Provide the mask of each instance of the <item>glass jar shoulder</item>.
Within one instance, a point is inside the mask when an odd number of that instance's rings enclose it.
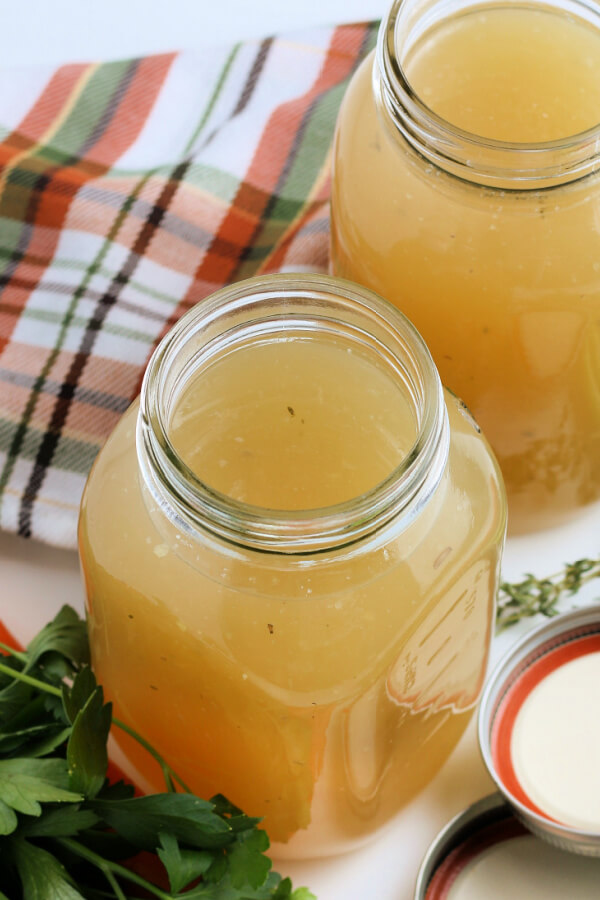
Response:
[[[363,175],[371,182],[371,178],[377,178],[377,159],[380,152],[380,128],[373,90],[373,74],[376,63],[374,50],[363,61],[353,76],[345,92],[338,114],[334,138],[333,159],[332,204],[333,211],[343,205],[347,191],[352,195],[353,191],[360,192]],[[355,177],[360,173],[361,178]]]
[[[375,96],[373,89],[373,79],[377,64],[376,57],[376,51],[372,50],[364,59],[358,67],[348,85],[341,103],[336,123],[335,141],[348,142],[355,146],[357,134],[363,131],[365,125],[372,125],[376,112]]]
[[[507,507],[504,482],[496,457],[473,415],[463,401],[450,390],[445,388],[446,404],[449,416],[451,437],[448,467],[448,480],[451,486],[452,499],[448,498],[449,509],[443,513],[455,521],[460,521],[460,517],[455,514],[464,506],[468,507],[468,514],[474,529],[493,543],[503,541],[506,528]]]
[[[462,589],[478,580],[484,574],[489,583],[488,598],[493,592],[493,581],[499,574],[499,565],[506,529],[506,499],[503,481],[494,455],[471,414],[462,401],[447,389],[446,398],[450,427],[450,446],[447,464],[439,486],[428,504],[419,514],[409,528],[398,537],[404,561],[411,571],[425,604],[433,597],[460,595]]]
[[[79,522],[79,545],[84,564],[97,564],[108,570],[118,569],[117,561],[122,563],[126,560],[125,548],[130,550],[137,536],[150,525],[142,498],[136,449],[136,428],[139,404],[137,399],[125,413],[98,454],[88,478],[82,498]]]

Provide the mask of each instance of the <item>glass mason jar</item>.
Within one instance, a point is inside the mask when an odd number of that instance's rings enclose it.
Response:
[[[443,391],[435,366],[420,336],[402,314],[366,289],[324,276],[279,276],[252,279],[223,289],[185,315],[159,345],[148,366],[140,398],[125,415],[96,460],[84,494],[80,523],[80,551],[87,592],[93,666],[118,716],[150,741],[195,791],[206,798],[222,792],[251,815],[261,816],[280,856],[326,855],[351,848],[380,827],[431,779],[453,748],[472,714],[484,679],[505,526],[505,498],[496,463],[476,424],[457,398]],[[125,735],[122,748],[144,788],[161,789],[161,775]]]
[[[353,77],[340,110],[335,141],[332,199],[332,272],[368,286],[398,306],[414,323],[427,342],[443,380],[465,400],[493,446],[508,488],[509,530],[516,533],[557,524],[600,495],[600,17],[598,4],[571,0],[526,3],[490,0],[396,0],[380,31],[377,48]]]

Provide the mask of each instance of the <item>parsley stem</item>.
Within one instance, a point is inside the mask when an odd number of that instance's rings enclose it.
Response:
[[[1,663],[0,664],[0,672],[6,674],[31,686],[41,691],[51,694],[55,696],[62,697],[62,691],[58,688],[41,681],[31,676],[27,675]]]
[[[174,791],[173,779],[183,788],[186,793],[193,793],[189,787],[177,773],[173,771],[166,761],[162,757],[148,742],[133,729],[117,718],[113,718],[113,724],[125,732],[135,740],[154,758],[161,768],[166,784],[167,789],[170,793]]]
[[[114,892],[116,900],[127,900],[126,896],[122,890],[118,882],[112,872],[105,866],[103,866],[102,871]]]
[[[24,652],[18,651],[6,644],[0,641],[0,649],[6,654],[14,657],[25,663],[27,662],[27,654]]]
[[[172,896],[125,867],[117,863],[101,857],[89,848],[70,838],[65,837],[53,839],[59,844],[71,852],[86,860],[103,872],[115,890],[116,881],[113,876],[117,875],[143,888],[160,900],[172,900]],[[119,900],[126,900],[125,896],[119,889]]]
[[[158,763],[162,771],[169,793],[174,791],[173,781],[177,782],[185,792],[192,793],[191,789],[183,780],[169,765],[159,753],[145,739],[129,726],[114,716],[111,723],[118,727],[139,743]],[[0,663],[0,672],[6,674],[39,690],[62,698],[61,689]]]

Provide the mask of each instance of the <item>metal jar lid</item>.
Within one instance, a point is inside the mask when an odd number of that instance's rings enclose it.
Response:
[[[501,794],[497,793],[478,801],[450,822],[433,842],[421,866],[413,900],[445,900],[476,896],[482,900],[488,896],[517,899],[535,897],[587,900],[595,900],[600,894],[600,859],[564,852],[535,837],[516,816],[512,807]]]
[[[430,847],[419,869],[415,891],[414,900],[426,900],[430,887],[442,897],[447,878],[453,873],[441,871],[445,865],[451,870],[455,864],[453,856],[466,842],[483,834],[495,826],[515,828],[515,834],[523,834],[527,831],[516,821],[511,807],[499,792],[485,797],[456,816],[439,834]],[[441,882],[439,892],[432,883],[434,878]]]
[[[549,656],[568,647],[571,654],[591,652],[600,647],[600,606],[592,606],[559,616],[527,635],[503,658],[488,680],[479,709],[478,731],[480,747],[486,767],[501,793],[510,804],[516,816],[536,835],[562,849],[585,855],[600,856],[600,831],[589,831],[563,824],[542,812],[529,799],[513,775],[510,757],[509,729],[514,719],[514,711],[510,712],[510,703],[514,707],[526,682],[535,682],[536,672],[553,663]]]

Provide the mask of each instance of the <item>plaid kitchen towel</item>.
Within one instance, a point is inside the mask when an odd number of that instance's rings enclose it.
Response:
[[[186,309],[226,283],[259,273],[283,270],[327,269],[329,160],[335,116],[350,75],[375,42],[376,25],[368,24],[318,30],[198,53],[183,53],[109,63],[4,71],[0,81],[0,528],[58,545],[75,547],[78,505],[88,471],[100,447],[136,393],[147,361],[158,340]]]

